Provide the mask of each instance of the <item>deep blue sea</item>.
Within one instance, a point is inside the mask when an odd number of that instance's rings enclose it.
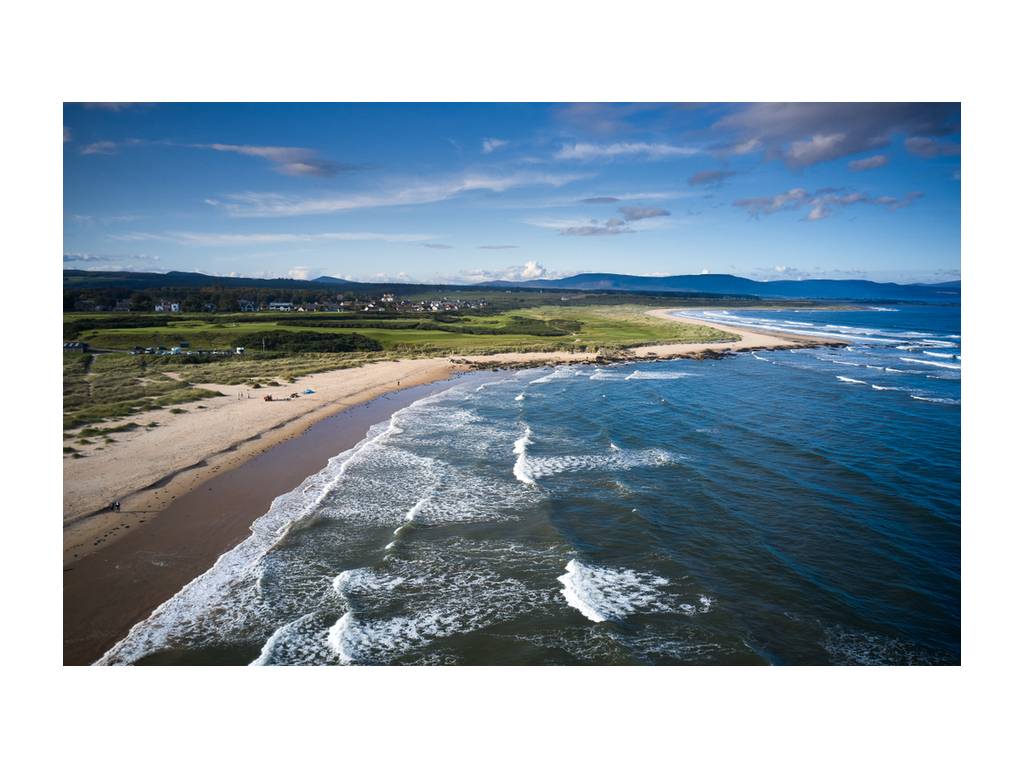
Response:
[[[279,497],[248,539],[136,627],[100,663],[283,665],[960,665],[961,561],[960,307],[900,306],[854,311],[729,311],[680,313],[689,317],[806,334],[849,343],[849,347],[746,353],[720,360],[682,360],[609,366],[566,366],[473,378],[400,411],[289,494]]]

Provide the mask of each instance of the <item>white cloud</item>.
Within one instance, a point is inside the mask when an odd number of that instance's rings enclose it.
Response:
[[[115,154],[116,146],[117,146],[114,142],[106,141],[102,141],[88,145],[80,150],[80,154],[84,155],[91,154],[98,154],[111,155]]]
[[[230,201],[221,203],[228,215],[238,217],[274,217],[315,214],[326,214],[355,209],[403,205],[416,205],[441,201],[467,191],[482,190],[501,192],[516,187],[550,185],[560,186],[589,176],[578,174],[554,174],[530,172],[518,172],[503,176],[472,172],[459,176],[433,181],[420,180],[373,193],[313,198],[292,197],[271,193],[249,193],[224,196]]]
[[[506,140],[494,139],[485,139],[483,142],[482,153],[489,153],[496,149],[506,145],[510,142]]]
[[[648,160],[660,160],[690,156],[702,153],[703,150],[687,147],[679,147],[663,144],[652,144],[640,142],[621,142],[604,146],[586,143],[566,144],[553,156],[558,160],[574,159],[587,161],[601,159],[607,160],[622,158],[642,156]]]
[[[575,271],[551,273],[537,261],[530,261],[522,266],[511,266],[501,269],[489,270],[483,269],[463,270],[458,274],[463,278],[475,283],[499,280],[518,282],[541,279],[548,279],[571,276],[579,273]]]
[[[63,126],[63,142],[66,143],[72,140],[71,131],[67,126]]]

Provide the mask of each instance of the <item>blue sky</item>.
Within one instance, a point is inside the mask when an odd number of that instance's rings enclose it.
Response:
[[[352,104],[144,103],[64,104],[64,268],[73,269],[198,272],[224,276],[315,278],[324,274],[351,280],[470,284],[484,280],[554,278],[592,271],[651,276],[722,272],[759,280],[824,278],[926,283],[961,279],[960,104],[820,103],[587,104],[583,103],[370,103]]]

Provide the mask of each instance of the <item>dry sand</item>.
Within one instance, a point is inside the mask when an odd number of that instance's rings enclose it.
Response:
[[[268,510],[271,501],[323,467],[340,450],[355,445],[372,425],[424,393],[387,394],[446,379],[476,363],[498,368],[524,362],[582,362],[595,359],[595,354],[565,353],[512,353],[484,356],[383,361],[356,368],[311,375],[286,386],[249,390],[244,386],[203,385],[228,395],[182,406],[184,413],[156,415],[158,427],[114,434],[114,442],[90,449],[81,460],[64,459],[65,664],[82,664],[94,660],[126,631],[247,535],[249,525]],[[822,340],[781,334],[770,336],[716,324],[701,323],[741,335],[740,341],[652,346],[631,350],[638,357],[663,358],[689,354],[818,345]],[[368,412],[337,427],[347,431],[343,440],[335,434],[326,455],[316,451],[313,437],[288,444],[306,446],[289,451],[282,445],[270,460],[270,450],[341,411],[357,417],[355,406],[368,403]],[[653,310],[648,314],[672,321],[671,310]],[[109,512],[109,503],[120,500],[120,512]],[[310,388],[314,393],[289,397]],[[262,400],[265,393],[272,393],[273,401]],[[272,460],[274,472],[265,471]]]

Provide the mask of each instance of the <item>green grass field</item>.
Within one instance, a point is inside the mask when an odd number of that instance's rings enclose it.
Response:
[[[546,307],[521,309],[488,317],[471,316],[430,318],[419,314],[379,319],[354,313],[320,313],[308,315],[262,313],[255,323],[253,316],[187,316],[149,327],[89,329],[64,340],[82,341],[97,349],[130,350],[135,346],[172,348],[186,341],[192,350],[232,349],[239,337],[274,331],[311,331],[325,334],[356,333],[377,340],[386,351],[426,354],[489,354],[506,351],[548,351],[571,348],[592,351],[650,344],[708,340],[723,337],[719,332],[703,327],[653,319],[645,314],[646,307],[630,305],[603,307]],[[579,329],[575,335],[551,336],[528,333],[476,334],[471,331],[498,330],[517,323],[517,317],[559,322]],[[373,322],[382,328],[340,328],[285,325],[280,322]],[[438,327],[426,331],[403,327],[418,322]],[[64,323],[95,316],[68,313]],[[447,327],[465,329],[463,334],[438,329]],[[252,353],[262,351],[251,346],[245,351]]]
[[[261,313],[260,318],[217,315],[178,316],[168,322],[167,316],[153,316],[159,325],[146,326],[146,316],[134,315],[128,319],[141,327],[87,329],[67,340],[84,341],[94,349],[130,351],[135,346],[173,348],[186,341],[190,350],[233,349],[238,338],[272,332],[357,333],[379,341],[384,351],[335,354],[267,352],[248,346],[244,355],[64,355],[64,429],[67,437],[69,430],[109,420],[129,418],[148,411],[161,410],[219,395],[193,384],[273,386],[315,373],[362,365],[369,362],[407,357],[486,355],[508,352],[546,352],[570,349],[594,352],[657,344],[709,341],[736,338],[707,327],[656,319],[644,314],[649,307],[634,305],[573,307],[551,306],[524,308],[487,317],[470,316],[373,318],[324,313],[297,318],[295,313]],[[374,328],[337,328],[282,324],[281,321],[361,321],[382,325]],[[471,333],[471,331],[530,328],[549,335]],[[64,324],[80,320],[98,320],[94,315],[68,313]],[[405,327],[415,322],[433,326],[428,331]],[[463,328],[463,333],[448,332],[437,327]]]

